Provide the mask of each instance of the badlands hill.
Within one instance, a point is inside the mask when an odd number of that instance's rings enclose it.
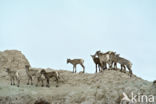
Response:
[[[50,84],[50,88],[42,87],[35,87],[35,85],[31,86],[30,85],[26,85],[27,81],[26,73],[25,72],[24,65],[29,63],[28,61],[20,51],[12,50],[6,50],[8,51],[0,52],[0,104],[35,104],[35,102],[40,102],[38,101],[43,100],[47,102],[48,103],[39,103],[42,104],[120,104],[120,102],[123,97],[123,92],[127,94],[128,97],[131,98],[132,91],[136,96],[137,94],[136,98],[141,98],[143,94],[144,95],[147,95],[148,98],[151,95],[155,96],[155,102],[151,103],[150,102],[144,103],[142,103],[138,102],[134,104],[155,104],[156,102],[156,85],[155,85],[151,82],[142,79],[134,75],[131,77],[126,73],[121,73],[118,69],[117,71],[113,70],[106,70],[103,72],[95,74],[81,73],[73,74],[72,72],[63,70],[56,70],[60,72],[61,78],[59,82],[59,87],[56,87],[55,79],[51,79]],[[9,78],[6,73],[4,69],[5,67],[9,67],[13,69],[14,70],[18,70],[22,74],[21,85],[19,88],[15,86],[10,86],[10,83]],[[55,70],[50,68],[45,70],[49,71],[53,70]],[[36,68],[36,70],[41,70],[40,68]],[[145,100],[147,99],[142,99]]]

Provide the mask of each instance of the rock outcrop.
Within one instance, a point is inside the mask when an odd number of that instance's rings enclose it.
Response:
[[[0,70],[3,70],[7,67],[11,68],[12,70],[16,70],[23,69],[24,68],[26,64],[30,65],[28,61],[25,56],[20,52],[22,51],[14,50],[8,50],[1,52],[0,50]]]

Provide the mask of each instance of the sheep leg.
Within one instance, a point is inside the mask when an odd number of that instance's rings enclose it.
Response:
[[[125,65],[123,65],[124,71],[124,73],[126,73],[126,69]]]
[[[116,66],[116,62],[113,61],[112,66],[112,67],[115,71],[117,69]]]
[[[83,73],[85,73],[85,66],[83,64],[79,64],[81,65],[83,69]]]
[[[123,69],[123,65],[121,63],[121,73]]]
[[[131,68],[129,67],[127,67],[129,71],[130,75],[130,77],[131,77],[133,73],[132,72]]]
[[[19,87],[20,85],[20,79],[19,81]]]
[[[12,78],[10,78],[11,86],[12,84]]]
[[[121,65],[121,72],[124,72],[124,65]]]
[[[47,83],[46,87],[50,87],[49,84],[49,78],[47,78]]]
[[[110,71],[112,67],[112,63],[114,62],[108,62],[109,66]]]
[[[33,80],[31,76],[31,86],[32,84],[33,86],[33,81],[32,80]]]
[[[107,69],[107,65],[104,61],[103,66],[103,70]]]
[[[20,81],[21,80],[17,79],[17,84],[18,82],[17,87],[21,86],[20,85]]]
[[[42,85],[40,86],[44,87],[44,81],[42,79],[41,83],[42,81]]]
[[[73,74],[75,71],[74,70],[75,66],[73,66]]]
[[[36,87],[37,87],[39,82],[40,82],[39,78],[37,78],[37,80]]]
[[[20,80],[16,75],[17,86],[18,88],[20,84]]]
[[[118,63],[114,62],[114,67],[117,71],[117,64]]]
[[[15,78],[13,76],[13,85],[15,85]]]
[[[96,70],[96,74],[97,72],[97,64],[95,64]]]
[[[57,75],[56,78],[56,84],[57,82],[56,87],[58,87],[58,85],[59,81]]]
[[[76,69],[76,64],[75,67],[75,74],[77,72]]]
[[[29,78],[28,76],[28,80],[27,85],[29,85],[30,76]]]

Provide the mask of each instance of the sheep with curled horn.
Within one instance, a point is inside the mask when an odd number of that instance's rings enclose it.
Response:
[[[21,86],[20,85],[20,78],[21,80],[20,76],[21,77],[19,73],[20,72],[15,71],[11,71],[10,68],[6,68],[6,72],[7,72],[10,78],[11,84],[11,85],[15,85],[15,79],[17,82],[17,87]]]
[[[85,71],[84,60],[82,59],[67,59],[67,64],[70,63],[73,65],[73,73],[76,73],[76,67],[78,64],[82,66],[83,70],[83,73],[85,73]]]
[[[50,78],[56,77],[55,78],[57,83],[56,87],[58,87],[58,82],[60,78],[59,75],[60,74],[56,71],[46,72],[45,68],[44,70],[43,68],[40,73],[41,73],[42,76],[43,74],[46,80],[46,87],[50,87],[50,82],[49,84]]]
[[[100,61],[98,57],[95,56],[97,55],[91,55],[92,58],[94,63],[95,63],[96,72],[97,74],[97,68],[99,68],[99,73],[100,71],[101,66]]]

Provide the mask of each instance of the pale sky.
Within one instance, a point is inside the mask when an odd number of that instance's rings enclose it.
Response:
[[[3,51],[7,49],[16,49],[22,51],[29,61],[32,67],[40,67],[44,68],[51,67],[49,68],[59,69],[72,70],[72,65],[66,63],[66,58],[82,58],[85,60],[86,72],[89,73],[95,73],[95,66],[90,55],[95,53],[98,50],[105,52],[110,50],[115,51],[125,58],[129,60],[133,63],[132,69],[134,74],[147,80],[151,81],[156,80],[156,23],[156,0],[0,0],[0,51]],[[79,72],[82,70],[80,66],[76,68]]]

